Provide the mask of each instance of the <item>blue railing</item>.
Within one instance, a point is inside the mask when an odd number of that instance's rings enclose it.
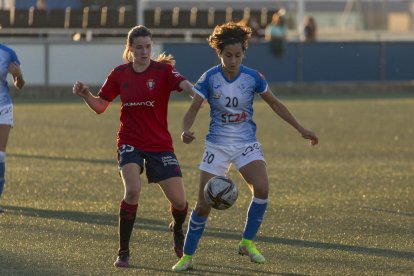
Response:
[[[318,42],[312,43],[290,42],[286,43],[284,55],[280,57],[274,57],[267,42],[251,43],[246,53],[244,64],[260,71],[264,74],[269,82],[290,82],[294,83],[303,82],[307,83],[324,82],[347,82],[351,81],[362,82],[393,81],[399,81],[414,80],[414,42],[403,41],[399,42]],[[164,43],[164,50],[174,55],[177,60],[177,69],[191,80],[197,80],[201,73],[219,62],[215,53],[206,43]]]

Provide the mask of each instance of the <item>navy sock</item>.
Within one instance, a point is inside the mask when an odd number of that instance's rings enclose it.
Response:
[[[138,204],[134,205],[129,204],[127,203],[123,200],[121,203],[119,213],[119,251],[129,251],[129,243],[135,221]]]
[[[175,209],[171,204],[170,208],[171,212],[174,222],[174,231],[181,231],[183,223],[184,223],[187,215],[188,207],[188,202],[186,202],[186,205],[184,209],[183,210],[179,210]]]

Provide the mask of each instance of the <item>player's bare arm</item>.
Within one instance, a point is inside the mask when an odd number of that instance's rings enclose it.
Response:
[[[23,88],[25,81],[24,81],[20,67],[15,61],[8,66],[8,70],[13,77],[13,81],[16,88],[19,89]]]
[[[193,98],[195,94],[193,90],[192,89],[193,86],[189,81],[185,80],[181,82],[180,81],[179,87],[184,91],[192,98]]]
[[[284,104],[276,98],[270,89],[269,88],[266,92],[261,94],[261,96],[266,103],[271,107],[274,112],[284,120],[294,127],[298,132],[300,132],[303,138],[306,139],[310,140],[311,145],[315,145],[318,144],[318,137],[311,131],[306,129],[297,122],[297,121]]]
[[[183,128],[183,133],[182,131],[181,137],[182,141],[187,144],[191,143],[195,138],[194,132],[190,130],[194,122],[200,108],[204,100],[201,96],[195,93],[191,104],[188,110],[184,116],[182,128]]]
[[[108,106],[109,102],[99,97],[93,95],[89,89],[89,87],[79,81],[76,81],[73,87],[73,94],[77,95],[83,98],[85,102],[92,110],[98,114],[100,114],[104,112]]]

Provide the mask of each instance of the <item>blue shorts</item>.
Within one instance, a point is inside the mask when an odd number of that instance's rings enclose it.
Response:
[[[144,164],[145,162],[146,175],[149,183],[157,183],[160,181],[173,177],[182,177],[181,171],[176,155],[172,152],[148,152],[139,150],[129,145],[123,145],[118,148],[118,164],[119,168],[129,163],[134,163],[138,164],[141,168],[141,175],[144,169]]]

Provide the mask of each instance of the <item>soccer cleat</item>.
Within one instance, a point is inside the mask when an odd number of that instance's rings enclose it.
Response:
[[[175,252],[178,258],[181,258],[183,255],[183,251],[184,241],[185,237],[181,226],[179,229],[176,229],[174,222],[172,222],[169,224],[169,228],[172,233],[173,233],[174,247]]]
[[[190,270],[193,268],[192,263],[192,256],[190,255],[186,255],[184,254],[181,258],[172,268],[172,270],[177,272],[179,271],[183,271]]]
[[[251,261],[257,263],[263,263],[266,261],[264,257],[256,248],[254,244],[251,240],[243,239],[242,240],[239,244],[239,254],[243,256],[243,255],[247,255],[249,256]]]
[[[115,267],[128,267],[129,265],[129,250],[125,250],[123,251],[119,251],[118,256],[114,264]]]

